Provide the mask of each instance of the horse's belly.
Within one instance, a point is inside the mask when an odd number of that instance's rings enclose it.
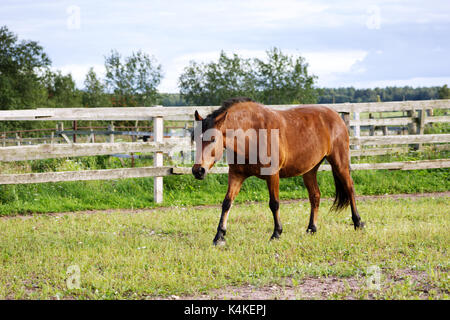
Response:
[[[314,155],[310,155],[309,157],[299,157],[290,161],[286,163],[281,167],[279,172],[280,178],[291,177],[305,174],[314,168],[318,164],[322,161],[326,154],[326,152],[319,152]]]
[[[297,176],[302,175],[311,170],[314,166],[310,168],[302,167],[287,167],[280,169],[279,174],[280,178],[285,178]]]

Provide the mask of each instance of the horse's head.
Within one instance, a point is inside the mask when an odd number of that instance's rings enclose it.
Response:
[[[196,179],[204,179],[210,168],[218,161],[222,158],[224,146],[223,133],[223,124],[226,118],[227,112],[224,112],[218,115],[212,114],[203,119],[196,110],[195,111],[195,119],[196,123],[193,134],[193,138],[196,143],[196,150],[195,163],[191,170]]]

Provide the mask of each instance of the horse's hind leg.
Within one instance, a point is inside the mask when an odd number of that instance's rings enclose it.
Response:
[[[269,192],[270,197],[269,206],[273,214],[274,222],[274,230],[272,235],[271,240],[279,238],[282,232],[282,227],[280,219],[279,208],[279,174],[268,176],[266,180]]]
[[[316,176],[320,163],[318,165],[308,172],[303,175],[304,184],[307,189],[309,195],[309,199],[311,207],[311,210],[309,224],[307,230],[308,233],[314,233],[318,230],[316,226],[319,207],[321,194],[319,188],[317,181],[317,176]]]
[[[226,232],[228,215],[231,208],[232,203],[239,192],[242,185],[246,177],[241,175],[235,174],[233,172],[229,172],[228,181],[228,190],[222,204],[222,211],[216,235],[213,241],[213,245],[224,244],[225,242],[225,236]]]
[[[355,197],[354,185],[350,173],[350,169],[349,152],[348,148],[336,146],[335,145],[333,153],[326,157],[332,168],[336,189],[336,198],[334,206],[337,210],[345,208],[349,203],[351,207],[352,219],[355,229],[362,229],[366,225],[362,222],[357,209]]]

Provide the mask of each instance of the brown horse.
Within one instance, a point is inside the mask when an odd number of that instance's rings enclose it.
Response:
[[[349,137],[346,125],[336,111],[326,107],[305,105],[280,111],[269,108],[255,102],[248,98],[234,98],[223,102],[222,107],[203,118],[195,110],[195,118],[198,124],[195,129],[197,146],[196,162],[191,171],[196,179],[203,179],[209,170],[223,155],[223,150],[227,149],[227,160],[229,164],[228,189],[223,203],[221,216],[214,241],[215,245],[225,242],[228,215],[232,204],[246,178],[253,176],[266,180],[270,196],[269,206],[274,216],[274,231],[271,239],[279,238],[282,232],[279,210],[279,179],[301,175],[308,191],[311,208],[310,218],[307,232],[313,233],[317,230],[316,225],[320,199],[320,193],[316,176],[320,164],[326,159],[331,164],[336,190],[336,195],[332,208],[339,211],[350,205],[355,230],[364,227],[356,207],[354,188],[349,166]],[[271,156],[270,163],[262,155]],[[266,134],[257,135],[258,131]]]

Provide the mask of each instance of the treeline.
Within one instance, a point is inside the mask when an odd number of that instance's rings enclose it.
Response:
[[[446,84],[442,87],[423,87],[415,88],[407,86],[403,87],[392,87],[368,89],[356,89],[352,87],[344,88],[325,88],[317,89],[319,90],[317,103],[342,103],[349,102],[353,103],[364,102],[391,101],[418,100],[449,99],[450,98],[449,89]]]

